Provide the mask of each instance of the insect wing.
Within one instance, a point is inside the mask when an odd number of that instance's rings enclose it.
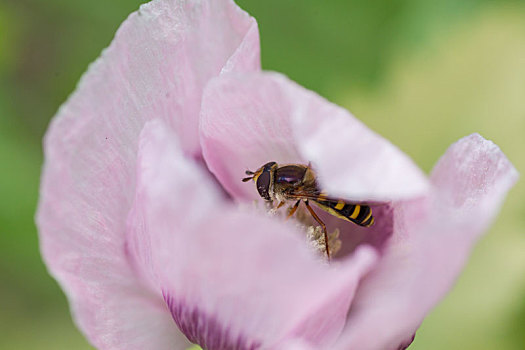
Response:
[[[316,201],[324,199],[328,199],[316,188],[313,188],[303,186],[296,188],[292,188],[287,191],[286,196],[290,199],[307,199],[311,200]]]

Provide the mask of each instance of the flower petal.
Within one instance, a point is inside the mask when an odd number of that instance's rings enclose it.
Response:
[[[452,145],[433,170],[431,181],[433,186],[432,195],[429,199],[395,204],[394,234],[378,266],[361,284],[351,310],[346,330],[336,349],[395,349],[410,343],[414,333],[427,313],[450,289],[464,264],[475,241],[485,230],[498,212],[507,192],[517,180],[517,172],[497,146],[478,135],[470,135]]]
[[[57,139],[48,139],[48,161],[45,171],[37,220],[39,228],[42,253],[50,271],[61,284],[69,298],[76,323],[85,333],[91,343],[100,349],[142,349],[146,348],[165,349],[182,348],[188,343],[172,321],[159,293],[154,293],[137,277],[130,265],[125,251],[123,226],[120,231],[112,231],[119,227],[113,220],[112,216],[125,218],[125,211],[113,201],[112,194],[125,201],[126,197],[111,188],[118,188],[119,177],[111,175],[111,169],[107,170],[102,178],[105,184],[90,190],[82,190],[85,183],[80,174],[75,174],[75,169],[57,162],[56,155],[49,156],[53,152],[60,152],[60,148],[49,146],[51,142]],[[117,160],[115,168],[121,166]],[[65,199],[74,196],[70,201]]]
[[[313,350],[314,348],[305,342],[297,339],[292,339],[280,344],[280,349],[287,350]]]
[[[137,191],[135,206],[130,217],[130,237],[141,244],[133,244],[133,254],[162,291],[176,323],[190,340],[210,349],[251,349],[260,345],[271,347],[292,338],[319,345],[335,339],[346,321],[346,314],[359,279],[369,270],[376,257],[374,250],[368,247],[362,247],[346,260],[331,267],[319,263],[307,248],[301,233],[290,223],[285,223],[247,210],[241,211],[216,195],[211,185],[190,160],[176,154],[173,136],[145,130],[140,149]]]
[[[218,75],[227,63],[229,71],[258,69],[257,55],[250,51],[258,42],[255,21],[229,0],[200,1],[157,0],[142,6],[123,23],[111,45],[82,78],[76,91],[60,109],[46,136],[44,165],[37,221],[40,233],[42,254],[51,272],[61,284],[68,295],[76,321],[92,343],[99,348],[153,348],[158,349],[178,347],[180,337],[159,292],[152,294],[130,265],[125,248],[126,219],[132,204],[135,184],[135,167],[139,133],[147,119],[162,119],[178,133],[185,151],[192,154],[199,153],[198,120],[203,87],[211,77]]]
[[[254,190],[241,183],[240,179],[247,168],[254,170],[269,161],[307,163],[311,161],[318,173],[322,187],[331,195],[358,200],[376,200],[381,201],[412,197],[424,194],[428,187],[427,179],[408,157],[387,141],[366,127],[348,112],[290,81],[283,76],[275,73],[254,73],[236,76],[223,76],[210,82],[206,89],[201,114],[201,137],[204,157],[210,169],[232,196],[240,198],[253,198]]]
[[[264,73],[260,75],[228,75],[211,81],[205,91],[201,113],[201,143],[204,157],[208,166],[228,192],[235,197],[246,198],[256,198],[254,188],[240,181],[247,169],[254,170],[269,161],[276,161],[280,163],[306,162],[300,156],[293,141],[290,121],[288,115],[287,103],[279,87],[280,83],[275,74]]]
[[[140,271],[142,276],[149,280],[152,287],[161,294],[156,267],[162,266],[157,257],[151,250],[152,242],[146,229],[148,225],[143,214],[148,210],[159,211],[175,220],[177,230],[183,232],[191,230],[201,222],[207,220],[209,213],[214,211],[226,204],[215,185],[197,164],[187,159],[180,148],[177,137],[163,122],[157,120],[146,123],[141,133],[137,163],[137,181],[138,187],[133,205],[128,217],[128,227],[126,241],[127,250],[133,260],[133,266]],[[168,196],[173,198],[169,212],[164,209],[165,205],[161,202],[150,201],[142,196],[144,185],[148,188],[147,196],[157,197]],[[147,209],[148,204],[153,207]],[[157,224],[164,224],[162,220]]]

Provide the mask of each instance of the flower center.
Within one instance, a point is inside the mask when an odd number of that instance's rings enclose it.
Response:
[[[293,203],[291,203],[287,206],[283,206],[282,208],[264,208],[267,215],[280,220],[287,220],[296,224],[300,231],[304,232],[305,238],[305,243],[324,260],[327,261],[328,255],[327,257],[325,239],[322,227],[317,224],[309,212],[305,208],[303,205],[299,206],[293,215],[289,216]],[[341,248],[342,242],[339,238],[340,231],[338,227],[332,231],[328,231],[328,246],[330,253],[330,258],[333,258]],[[254,206],[260,210],[262,206],[260,201],[254,201]]]
[[[294,221],[305,234],[307,245],[313,250],[321,255],[324,259],[328,258],[326,249],[327,247],[322,227],[317,224],[313,219],[310,213],[302,206],[298,208],[293,217]],[[342,246],[342,242],[339,238],[340,231],[338,227],[332,231],[328,231],[328,248],[330,252],[330,258],[334,258]],[[290,209],[282,211],[287,215]]]

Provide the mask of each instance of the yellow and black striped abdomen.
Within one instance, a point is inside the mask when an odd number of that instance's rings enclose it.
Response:
[[[348,203],[341,200],[335,200],[327,199],[321,200],[321,199],[314,202],[322,209],[337,217],[345,220],[350,221],[358,225],[367,227],[373,225],[374,220],[370,206]]]

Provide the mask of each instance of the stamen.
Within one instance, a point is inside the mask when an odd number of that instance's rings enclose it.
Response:
[[[307,246],[320,256],[321,259],[328,264],[328,257],[326,251],[326,247],[324,239],[324,234],[322,228],[314,222],[311,216],[301,204],[294,215],[287,221],[295,223],[298,228],[305,234],[305,239]],[[282,220],[286,220],[289,211],[293,205],[293,202],[285,211],[285,208],[277,209],[276,205],[272,207],[268,204],[263,206],[262,207],[260,201],[255,200],[253,203],[253,207],[257,210],[264,210],[270,216]],[[333,232],[328,232],[328,244],[330,252],[330,258],[333,259],[341,248],[343,242],[339,239],[340,231],[337,227]]]
[[[308,226],[306,233],[307,242],[312,249],[316,252],[321,254],[325,259],[328,259],[325,242],[323,230],[320,226]],[[330,250],[330,255],[331,257],[335,256],[342,246],[342,242],[339,238],[340,231],[337,227],[333,232],[328,232],[328,246]]]

